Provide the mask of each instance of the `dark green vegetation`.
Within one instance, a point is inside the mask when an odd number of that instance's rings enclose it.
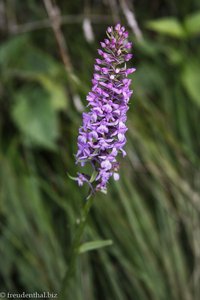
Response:
[[[85,241],[112,240],[113,245],[97,250],[82,253],[78,263],[76,277],[70,288],[68,300],[200,300],[200,133],[200,4],[198,0],[170,1],[135,1],[135,14],[143,35],[143,40],[138,40],[129,27],[130,38],[134,43],[135,58],[133,65],[137,67],[137,72],[132,75],[134,95],[130,103],[127,140],[127,157],[121,161],[120,182],[110,182],[108,195],[97,194],[85,236]],[[51,28],[43,28],[43,22],[36,31],[33,22],[48,18],[42,1],[0,1],[0,152],[0,291],[21,292],[58,291],[66,268],[72,238],[87,189],[78,187],[65,173],[75,174],[77,169],[74,163],[78,127],[81,123],[81,114],[77,107],[77,94],[85,106],[85,97],[89,89],[96,49],[104,36],[107,25],[112,24],[117,12],[107,4],[116,1],[90,1],[90,14],[110,15],[110,21],[94,16],[92,25],[95,35],[95,41],[88,44],[82,29],[82,23],[73,17],[61,28],[68,47],[69,62],[64,66],[54,33]],[[60,0],[56,2],[63,15],[79,15],[87,11],[81,0],[69,1]],[[123,11],[123,6],[119,6],[118,13],[123,24],[128,26]],[[15,21],[19,24],[31,23],[31,28],[23,26],[16,30]]]

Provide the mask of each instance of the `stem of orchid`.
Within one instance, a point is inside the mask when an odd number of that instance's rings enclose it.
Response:
[[[69,264],[63,280],[61,288],[58,299],[61,300],[66,300],[67,298],[67,292],[69,285],[70,281],[73,277],[77,260],[79,253],[79,249],[84,232],[85,226],[86,226],[90,210],[92,206],[94,199],[94,193],[90,193],[82,209],[81,215],[80,222],[77,228],[72,246],[72,250],[71,252]]]

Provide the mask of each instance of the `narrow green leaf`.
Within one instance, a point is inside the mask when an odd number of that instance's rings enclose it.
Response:
[[[90,179],[90,183],[94,182],[97,176],[98,173],[95,169],[92,174]]]
[[[74,177],[72,176],[67,172],[68,177],[71,179],[76,181],[77,179],[77,177]]]
[[[113,244],[113,241],[111,240],[98,240],[100,241],[87,242],[81,245],[79,249],[79,253],[84,253],[92,250],[96,250],[103,247],[109,246]]]

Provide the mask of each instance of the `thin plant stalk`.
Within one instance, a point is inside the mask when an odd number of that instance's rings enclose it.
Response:
[[[70,281],[73,277],[75,270],[76,263],[79,255],[79,249],[84,232],[85,226],[86,226],[90,210],[94,201],[94,194],[90,194],[90,195],[87,199],[82,209],[81,214],[80,222],[75,233],[73,244],[72,243],[72,248],[68,267],[65,274],[62,284],[61,289],[58,300],[66,300],[67,291],[69,286]]]

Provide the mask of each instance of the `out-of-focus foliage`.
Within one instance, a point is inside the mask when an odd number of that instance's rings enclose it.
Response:
[[[120,5],[117,6],[120,19],[130,32],[130,38],[134,43],[135,59],[132,64],[138,69],[132,76],[134,93],[128,114],[127,157],[121,160],[120,182],[110,182],[108,195],[97,195],[90,217],[79,260],[76,276],[70,287],[68,299],[83,300],[150,300],[200,300],[200,292],[200,145],[199,123],[200,117],[200,1],[145,1],[134,1],[135,15],[143,34],[143,40],[138,41],[128,25]],[[96,40],[90,44],[86,41],[80,20],[61,26],[68,48],[72,71],[68,72],[63,64],[52,28],[40,28],[22,33],[11,30],[16,22],[24,24],[47,18],[43,1],[0,1],[1,34],[0,39],[0,225],[0,291],[20,292],[49,291],[58,292],[68,261],[74,230],[79,222],[79,212],[87,192],[86,188],[78,188],[75,182],[68,178],[67,172],[75,176],[77,169],[74,163],[77,133],[81,120],[80,107],[86,104],[85,98],[89,89],[96,49],[104,36],[107,25],[112,24],[114,15],[110,5],[111,1],[90,1],[90,14],[102,16],[97,23],[93,17],[92,26]],[[62,15],[82,15],[86,10],[82,1],[64,1],[56,1]],[[109,14],[111,20],[106,24],[104,17]],[[4,13],[7,20],[3,23]]]

